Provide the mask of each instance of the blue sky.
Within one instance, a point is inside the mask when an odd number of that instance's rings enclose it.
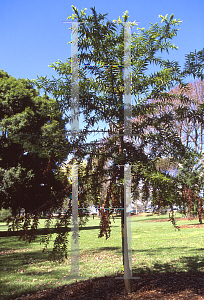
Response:
[[[177,37],[174,40],[175,45],[179,47],[177,51],[175,50],[170,53],[169,59],[178,60],[183,67],[185,55],[191,51],[203,49],[204,45],[204,33],[203,35],[204,21],[203,15],[204,9],[204,0],[151,0],[135,1],[131,0],[121,1],[115,1],[105,0],[101,1],[93,0],[15,0],[0,0],[0,69],[17,78],[24,78],[35,79],[39,76],[49,76],[56,75],[53,69],[47,66],[59,59],[63,61],[67,58],[71,56],[71,45],[67,44],[71,39],[70,25],[61,23],[67,20],[67,17],[73,13],[71,5],[75,6],[80,10],[87,7],[87,13],[91,12],[90,7],[96,6],[96,12],[107,13],[110,20],[116,19],[124,13],[128,9],[131,21],[140,21],[139,26],[148,28],[150,23],[160,22],[158,15],[174,14],[175,18],[180,18],[183,22],[180,26],[180,30]],[[80,120],[80,129],[82,124]]]
[[[95,6],[97,12],[104,13],[108,13],[108,17],[112,20],[117,18],[122,15],[125,10],[128,10],[132,21],[136,20],[140,22],[139,26],[147,28],[150,22],[161,22],[157,15],[174,14],[176,18],[180,18],[183,22],[180,27],[181,29],[178,33],[178,37],[174,38],[174,43],[179,47],[178,51],[172,52],[169,58],[179,61],[183,66],[185,54],[195,50],[201,50],[204,46],[204,33],[203,35],[204,21],[203,15],[204,9],[204,0],[165,0],[152,0],[134,1],[130,0],[122,1],[111,1],[105,0],[101,1],[93,0],[28,0],[0,0],[0,68],[17,78],[24,78],[35,79],[39,75],[51,77],[55,73],[48,65],[60,59],[63,61],[71,55],[71,46],[67,44],[71,37],[71,33],[68,29],[69,25],[61,23],[66,20],[68,15],[72,14],[71,4],[75,6],[79,9],[87,7],[90,14],[90,7]]]

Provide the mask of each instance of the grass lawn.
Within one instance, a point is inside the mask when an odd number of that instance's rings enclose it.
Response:
[[[158,217],[149,215],[147,216],[132,217],[132,262],[133,272],[136,277],[136,273],[180,271],[187,272],[200,272],[204,271],[204,238],[204,228],[183,228],[179,231],[175,230],[170,222],[148,222],[146,221],[163,218],[168,218],[168,215],[162,215]],[[69,257],[62,263],[48,261],[47,254],[51,251],[52,243],[46,252],[42,253],[43,245],[40,245],[40,234],[36,241],[30,244],[20,241],[17,236],[1,237],[0,238],[0,299],[13,299],[23,294],[27,294],[42,289],[51,288],[75,282],[75,279],[69,279],[71,272],[71,246],[69,243]],[[82,278],[89,278],[120,274],[122,270],[121,236],[120,219],[115,217],[115,224],[111,219],[111,237],[107,240],[104,238],[98,238],[99,228],[99,218],[92,219],[91,217],[88,223],[80,232],[80,269],[79,273]],[[189,221],[185,219],[177,222],[177,225],[198,223],[198,219]],[[7,228],[4,223],[0,223],[0,236]],[[41,228],[43,228],[44,220],[41,220]]]

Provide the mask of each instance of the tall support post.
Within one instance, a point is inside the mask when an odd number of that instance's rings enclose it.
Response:
[[[127,292],[131,293],[131,286],[130,279],[141,279],[138,277],[132,277],[132,252],[131,241],[132,237],[131,226],[131,165],[127,164],[125,165],[121,165],[120,168],[123,166],[124,168],[124,195],[123,206],[124,210],[122,214],[123,240],[123,260],[124,276],[125,288]],[[131,22],[124,22],[124,74],[123,72],[124,80],[124,133],[122,139],[122,144],[124,139],[128,138],[133,136],[132,131],[132,116],[131,93],[131,82],[132,78],[131,63]],[[121,279],[120,277],[116,277],[116,279]]]
[[[132,277],[132,257],[131,238],[132,234],[131,229],[131,165],[125,165],[124,168],[124,253],[124,279],[131,279]]]
[[[72,73],[71,82],[71,131],[72,135],[76,135],[79,134],[79,87],[78,78],[79,72],[78,51],[78,22],[72,22],[72,37],[71,58],[71,69]]]
[[[72,37],[71,60],[71,71],[72,69],[71,88],[71,130],[72,136],[76,136],[79,132],[79,92],[78,75],[79,71],[78,70],[79,66],[78,59],[78,22],[72,22]],[[78,165],[75,163],[72,168],[72,210],[71,231],[72,235],[71,236],[71,277],[75,278],[79,278],[79,236],[78,213]]]
[[[71,229],[71,234],[72,232],[71,239],[71,277],[76,278],[80,277],[79,276],[79,235],[78,216],[78,165],[74,164],[72,168],[72,210]]]
[[[131,294],[131,284],[130,282],[132,267],[130,264],[131,260],[131,231],[129,232],[131,229],[130,216],[129,218],[128,211],[129,203],[131,203],[131,182],[128,186],[128,184],[131,180],[131,166],[124,166],[124,224],[123,228],[124,232],[123,234],[124,240],[124,252],[123,256],[124,266],[124,279],[126,290]],[[123,73],[124,79],[124,135],[123,139],[127,137],[132,135],[132,122],[131,117],[132,113],[131,108],[131,25],[129,22],[125,22],[124,25],[124,75]]]
[[[124,79],[124,137],[132,136],[132,119],[131,121],[132,115],[131,94],[131,81],[132,77],[131,66],[131,23],[129,22],[125,22],[124,25],[124,75],[123,73]]]

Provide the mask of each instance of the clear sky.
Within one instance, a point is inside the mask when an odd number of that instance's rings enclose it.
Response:
[[[180,18],[183,22],[180,27],[181,29],[178,33],[178,37],[174,38],[174,43],[179,47],[178,51],[172,52],[169,58],[179,61],[183,66],[185,54],[195,50],[201,50],[204,46],[204,0],[147,0],[139,1],[133,0],[119,1],[102,0],[104,1],[92,0],[7,0],[0,0],[0,68],[16,78],[24,78],[35,79],[39,75],[50,77],[56,73],[47,65],[60,59],[63,61],[71,55],[71,45],[66,44],[71,38],[71,33],[68,29],[69,25],[63,23],[72,12],[71,5],[75,6],[79,9],[86,7],[89,14],[91,7],[95,6],[97,12],[104,13],[108,13],[108,17],[112,20],[117,18],[122,15],[125,10],[129,11],[131,21],[135,20],[140,21],[139,26],[148,28],[150,23],[160,22],[158,15],[174,14],[176,18]]]
[[[116,19],[124,13],[128,9],[131,21],[140,21],[139,26],[148,28],[150,23],[160,22],[158,15],[174,14],[175,18],[180,18],[183,22],[180,26],[180,30],[177,37],[174,40],[175,45],[179,47],[177,51],[175,50],[170,52],[169,60],[178,60],[183,67],[185,55],[191,51],[204,49],[204,19],[203,15],[204,11],[204,0],[144,0],[140,1],[132,0],[118,1],[104,0],[102,1],[94,0],[12,0],[0,0],[0,68],[16,78],[24,78],[35,79],[39,76],[51,76],[56,74],[52,68],[48,67],[49,64],[53,63],[59,59],[62,61],[71,56],[71,45],[66,44],[71,40],[70,24],[63,24],[62,22],[67,20],[67,17],[73,13],[71,5],[75,6],[80,10],[87,7],[87,13],[91,12],[90,7],[96,6],[96,12],[107,13],[110,20]],[[82,127],[81,118],[80,119],[80,128]],[[99,133],[96,138],[102,137]]]

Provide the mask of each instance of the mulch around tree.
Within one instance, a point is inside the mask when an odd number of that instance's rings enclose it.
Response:
[[[44,290],[33,294],[23,296],[15,299],[22,300],[35,300],[39,299],[44,300],[49,300],[53,299],[60,300],[72,299],[79,300],[86,300],[109,299],[113,300],[118,299],[160,299],[164,300],[171,299],[189,299],[193,300],[204,299],[204,273],[194,273],[175,272],[171,273],[156,273],[140,274],[134,275],[141,278],[136,280],[132,279],[131,281],[132,285],[132,294],[125,294],[123,279],[119,280],[114,277],[107,277],[97,278],[80,282],[78,282],[68,285],[64,285],[57,288]]]

